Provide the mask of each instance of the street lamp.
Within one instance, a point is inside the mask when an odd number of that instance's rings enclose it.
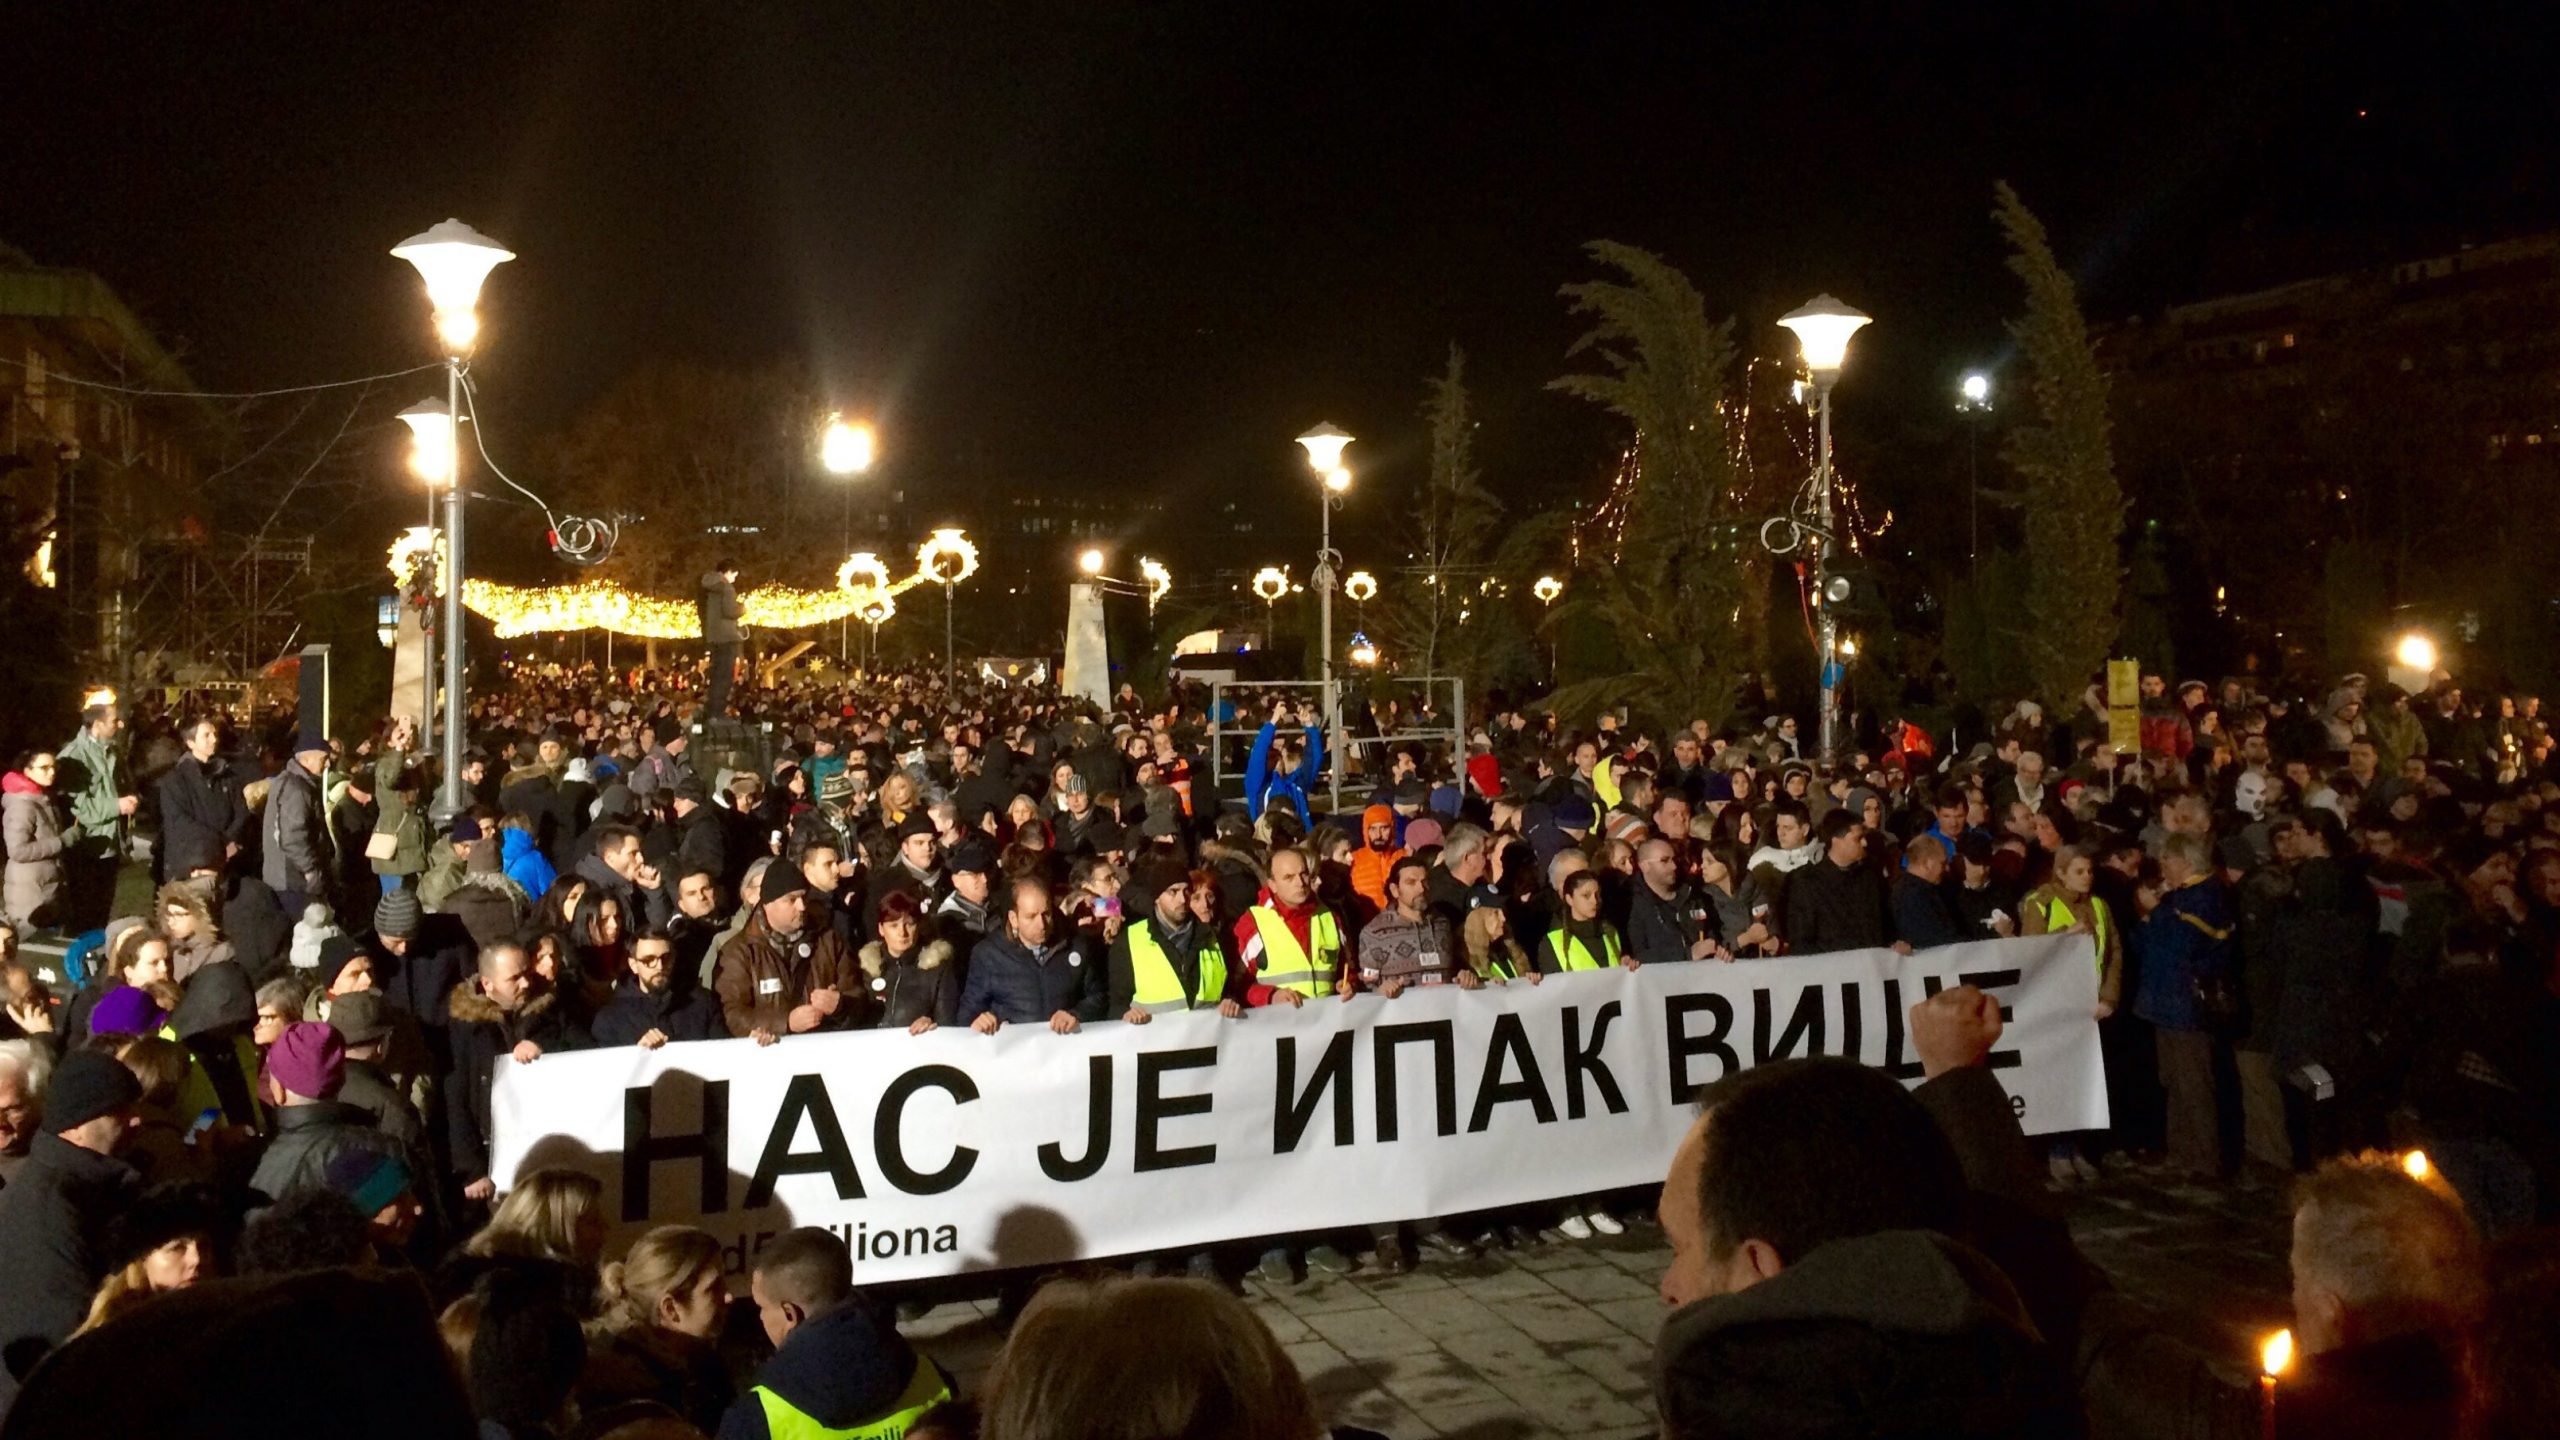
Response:
[[[870,633],[867,661],[867,667],[873,670],[877,669],[877,635],[879,627],[897,612],[893,597],[883,593],[862,603],[857,612],[865,621]]]
[[[1341,454],[1354,437],[1328,422],[1322,422],[1296,439],[1306,453],[1311,468],[1321,480],[1320,509],[1322,524],[1320,547],[1312,578],[1319,595],[1323,729],[1330,755],[1329,779],[1331,808],[1339,809],[1342,780],[1343,749],[1333,677],[1331,601],[1339,558],[1330,545],[1330,516],[1348,492],[1352,476],[1341,463]]]
[[[1147,586],[1147,598],[1151,620],[1158,604],[1172,587],[1172,577],[1168,568],[1160,562],[1150,558],[1141,557],[1139,564],[1140,573]]]
[[[1349,658],[1353,664],[1366,668],[1374,667],[1379,661],[1379,651],[1363,632],[1355,632],[1348,652]]]
[[[1551,574],[1539,578],[1532,587],[1532,593],[1545,606],[1549,606],[1562,594],[1563,584]]]
[[[1821,694],[1819,744],[1826,765],[1834,759],[1838,720],[1838,688],[1840,657],[1838,649],[1837,604],[1827,602],[1827,566],[1835,546],[1832,492],[1831,392],[1841,370],[1850,338],[1872,318],[1824,293],[1780,319],[1778,323],[1796,333],[1806,368],[1811,372],[1818,403],[1818,433],[1814,551],[1814,584],[1819,608],[1820,688]]]
[[[956,602],[953,597],[954,586],[974,573],[978,566],[977,549],[957,526],[935,529],[918,550],[919,565],[929,577],[946,590],[946,694],[956,688],[955,630]]]
[[[437,333],[445,353],[448,384],[446,446],[451,459],[444,470],[446,550],[444,624],[445,713],[442,740],[442,786],[432,814],[441,822],[460,812],[466,802],[461,777],[464,742],[464,647],[463,600],[466,572],[463,488],[459,483],[458,425],[461,418],[463,363],[478,334],[477,299],[487,275],[496,265],[515,258],[512,252],[458,220],[449,219],[403,241],[390,252],[414,266],[425,284]]]
[[[1106,558],[1103,551],[1098,548],[1087,548],[1078,555],[1077,564],[1081,573],[1089,577],[1099,577],[1102,573]]]
[[[1274,642],[1276,629],[1276,601],[1289,593],[1290,583],[1285,573],[1275,566],[1266,566],[1256,573],[1251,582],[1254,593],[1266,601],[1266,647]]]
[[[451,411],[443,399],[428,396],[398,416],[413,432],[408,467],[426,486],[427,524],[424,529],[432,541],[438,504],[437,487],[451,485],[456,475],[455,429]],[[436,625],[421,623],[421,708],[419,714],[419,742],[421,754],[434,754],[438,720],[435,715],[436,663]],[[423,603],[429,607],[434,604],[434,565],[424,566]],[[432,608],[422,614],[423,621],[432,621]]]
[[[822,433],[820,449],[821,464],[831,475],[846,476],[867,472],[875,463],[877,452],[876,430],[867,422],[846,420],[839,414],[830,418]]]
[[[1978,453],[1981,424],[1980,417],[1992,410],[1989,376],[1981,372],[1968,372],[1961,380],[1957,409],[1968,417],[1969,527],[1969,569],[1978,578],[1979,538],[1978,493]]]

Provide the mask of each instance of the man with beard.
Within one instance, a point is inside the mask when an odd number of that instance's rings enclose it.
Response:
[[[857,966],[828,926],[810,923],[807,911],[809,883],[801,871],[777,860],[764,874],[758,907],[744,930],[721,950],[714,981],[728,1034],[770,1045],[783,1036],[822,1030],[868,1028],[873,1002],[867,990],[845,982],[858,977]]]
[[[617,982],[611,999],[597,1014],[590,1028],[598,1047],[631,1045],[653,1050],[667,1043],[727,1038],[718,998],[684,980],[689,978],[677,958],[672,941],[664,934],[644,933],[632,941],[626,956],[626,975]]]
[[[453,1061],[446,1097],[450,1163],[467,1199],[485,1201],[495,1193],[488,1171],[492,1085],[498,1066],[510,1060],[528,1065],[552,1050],[567,1048],[570,1037],[552,993],[537,993],[539,982],[524,946],[508,942],[480,950],[475,974],[457,985],[449,1000]]]
[[[697,871],[680,877],[676,903],[678,913],[667,928],[679,974],[700,977],[701,986],[707,989],[710,964],[716,941],[727,921],[720,911],[720,887],[715,876]]]

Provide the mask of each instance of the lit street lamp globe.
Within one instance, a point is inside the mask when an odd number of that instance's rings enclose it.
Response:
[[[834,475],[845,476],[867,472],[877,460],[877,432],[867,422],[849,421],[839,416],[830,419],[821,436],[820,458],[823,468]]]
[[[1858,329],[1870,323],[1871,317],[1824,293],[1780,319],[1778,323],[1797,334],[1806,366],[1819,383],[1826,384],[1841,371],[1850,339]]]

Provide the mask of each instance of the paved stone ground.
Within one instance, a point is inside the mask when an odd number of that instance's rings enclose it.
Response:
[[[1368,1270],[1278,1288],[1247,1278],[1245,1296],[1289,1353],[1334,1423],[1363,1426],[1402,1440],[1441,1436],[1478,1440],[1610,1440],[1653,1435],[1647,1367],[1662,1308],[1655,1287],[1669,1254],[1651,1225],[1630,1225],[1627,1235],[1578,1243],[1561,1239],[1464,1261],[1427,1259],[1412,1273],[1391,1276]],[[2287,1321],[2284,1197],[2127,1171],[2064,1197],[2074,1234],[2092,1259],[2200,1347],[2245,1371],[2256,1337]],[[945,1303],[904,1329],[973,1388],[1003,1342],[994,1303]]]

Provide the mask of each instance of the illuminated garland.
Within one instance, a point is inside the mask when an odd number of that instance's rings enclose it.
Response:
[[[523,587],[467,578],[462,598],[466,607],[491,622],[498,638],[599,629],[637,638],[679,640],[700,638],[696,602],[637,595],[612,581],[588,581],[544,587]],[[837,588],[823,591],[775,585],[760,586],[742,595],[743,624],[761,628],[800,629],[878,614],[882,620],[895,613],[894,596],[923,583],[958,583],[977,570],[977,549],[957,530],[941,530],[919,547],[917,572],[893,581],[885,565],[869,551],[851,556],[837,571]],[[390,572],[404,588],[431,540],[420,526],[404,534],[390,549]]]

